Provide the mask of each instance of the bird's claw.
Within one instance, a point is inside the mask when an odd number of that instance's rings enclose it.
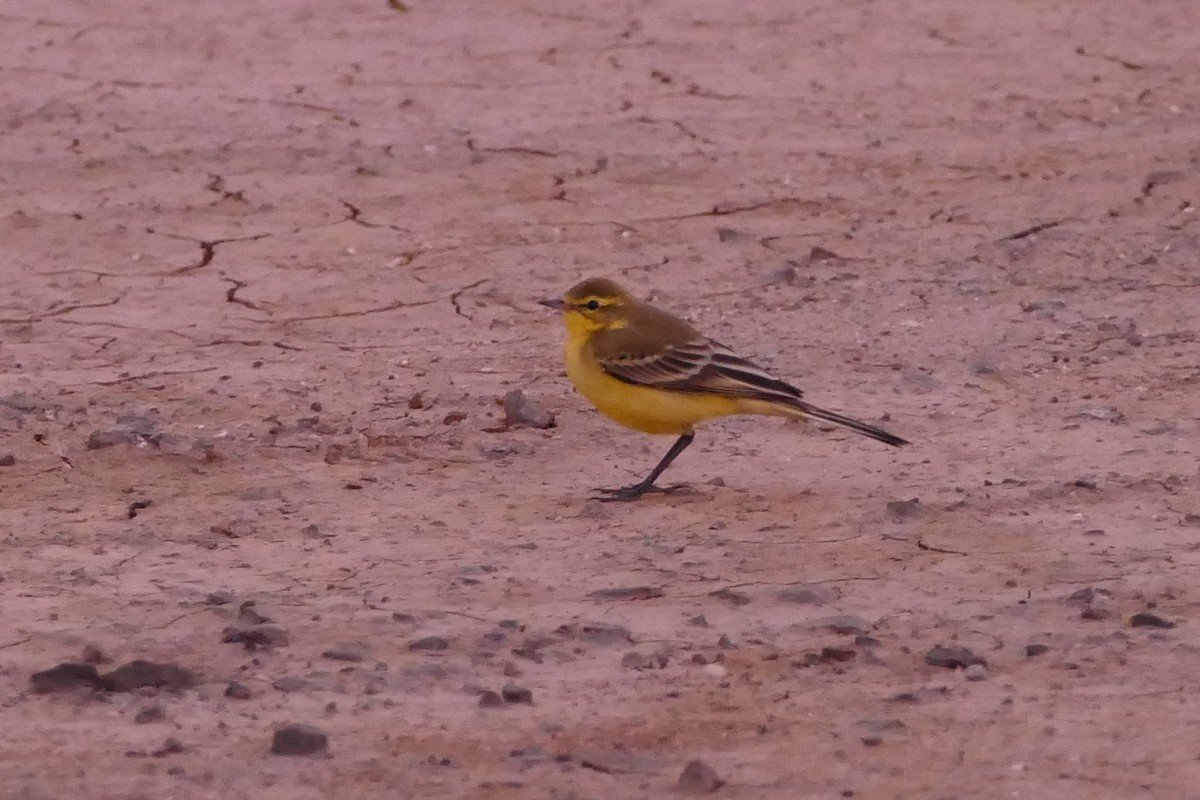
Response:
[[[612,488],[598,488],[593,490],[596,494],[593,499],[603,502],[630,502],[650,493],[671,495],[680,492],[691,493],[696,493],[694,487],[687,483],[679,483],[666,486],[660,486],[653,484],[643,484],[639,483],[624,487]]]

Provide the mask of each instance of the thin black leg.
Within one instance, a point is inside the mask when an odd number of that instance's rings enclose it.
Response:
[[[601,489],[597,491],[604,495],[598,499],[604,502],[625,501],[634,500],[649,492],[668,492],[681,488],[684,484],[666,488],[657,487],[653,484],[670,465],[692,442],[695,434],[690,432],[682,435],[677,439],[669,450],[645,479],[638,483],[628,486],[615,489]]]

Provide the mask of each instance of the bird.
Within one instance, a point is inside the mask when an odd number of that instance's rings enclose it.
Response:
[[[673,445],[644,479],[630,486],[596,490],[598,501],[633,501],[649,493],[671,493],[688,485],[657,486],[657,479],[694,440],[696,425],[707,420],[734,415],[759,415],[818,419],[839,425],[894,447],[910,444],[905,439],[872,425],[808,403],[800,389],[777,378],[724,345],[700,333],[685,320],[637,298],[614,281],[606,278],[588,278],[574,285],[560,297],[537,302],[561,312],[566,330],[564,353],[567,375],[577,390],[603,414],[624,427],[650,434],[678,436]]]

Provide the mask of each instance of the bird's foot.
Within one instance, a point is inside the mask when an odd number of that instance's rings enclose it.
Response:
[[[628,502],[636,500],[644,495],[653,493],[658,494],[697,493],[693,486],[687,483],[679,483],[666,486],[660,486],[649,483],[639,483],[624,487],[611,488],[598,488],[593,490],[596,494],[595,499],[601,502]]]

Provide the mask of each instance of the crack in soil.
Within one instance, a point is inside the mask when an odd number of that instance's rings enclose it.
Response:
[[[461,296],[466,292],[487,282],[488,279],[484,278],[462,287],[450,294],[450,301],[454,308],[455,314],[469,320],[473,318],[470,315],[464,312],[459,303]]]

